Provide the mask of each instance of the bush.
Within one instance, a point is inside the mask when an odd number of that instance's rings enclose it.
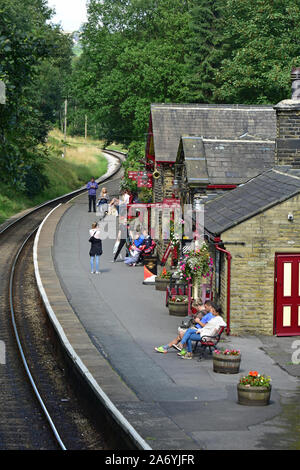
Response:
[[[49,180],[46,175],[42,171],[42,165],[38,163],[35,163],[29,167],[25,175],[25,192],[27,196],[31,198],[36,196],[42,193],[45,189],[49,187]]]

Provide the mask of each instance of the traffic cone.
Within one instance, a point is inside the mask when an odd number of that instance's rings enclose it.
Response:
[[[156,275],[154,275],[144,264],[144,279],[143,284],[151,285],[155,284],[155,281]]]

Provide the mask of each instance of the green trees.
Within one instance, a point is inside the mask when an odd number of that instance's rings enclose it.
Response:
[[[218,39],[218,48],[217,59],[219,67],[215,75],[216,90],[213,97],[217,102],[256,104],[262,103],[275,104],[281,100],[290,97],[290,73],[292,66],[300,65],[300,44],[298,39],[300,31],[300,5],[298,1],[290,0],[253,0],[249,1],[239,0],[226,0],[222,13],[222,34]]]
[[[42,145],[45,140],[51,123],[55,122],[55,111],[61,99],[62,88],[61,83],[63,72],[69,67],[71,51],[71,45],[69,39],[60,32],[58,28],[50,24],[51,12],[46,5],[46,0],[0,0],[0,78],[6,83],[7,100],[6,104],[0,107],[0,167],[1,181],[10,185],[16,190],[28,190],[31,194],[38,184],[46,184],[46,179],[41,176],[42,162],[45,152]]]
[[[83,106],[95,123],[94,129],[98,137],[125,142],[143,139],[148,123],[150,102],[275,103],[289,95],[289,76],[292,65],[299,64],[299,3],[292,0],[254,0],[250,2],[237,0],[89,0],[88,21],[83,30],[83,53],[75,68],[73,86],[81,101],[79,108]]]
[[[144,138],[149,116],[149,106],[152,101],[171,101],[180,102],[184,98],[186,66],[185,57],[187,50],[188,24],[189,16],[187,1],[179,0],[134,0],[130,1],[90,0],[88,10],[89,20],[84,29],[82,38],[83,46],[83,54],[76,65],[74,73],[74,88],[79,91],[83,105],[98,123],[98,137],[105,136],[108,141],[115,140],[126,143]]]
[[[68,121],[70,133],[84,135],[86,121],[89,135],[111,142],[115,141],[130,146],[130,153],[135,164],[143,154],[148,123],[150,104],[155,102],[192,103],[275,103],[290,96],[290,67],[300,64],[300,46],[298,41],[300,25],[300,5],[296,0],[88,0],[88,20],[82,29],[81,40],[82,53],[75,58],[71,69],[71,40],[50,22],[51,12],[46,5],[46,0],[0,0],[0,78],[6,82],[8,103],[0,108],[0,167],[2,180],[17,182],[19,187],[25,187],[28,173],[35,167],[37,175],[44,150],[42,144],[50,127],[57,119],[64,98],[68,96]]]
[[[186,62],[188,66],[186,77],[186,98],[187,102],[206,103],[214,102],[215,84],[215,76],[220,64],[217,55],[218,48],[221,47],[223,33],[222,29],[223,25],[222,23],[224,3],[223,1],[207,0],[191,0],[190,5],[190,13],[188,43],[188,50],[186,56]]]

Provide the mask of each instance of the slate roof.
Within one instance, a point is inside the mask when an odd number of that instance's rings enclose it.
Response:
[[[186,136],[182,136],[179,147],[177,162],[184,163],[186,168],[187,180],[190,186],[207,182],[209,184],[240,184],[247,181],[251,178],[273,167],[275,160],[275,142],[269,140],[265,141],[243,140],[223,140],[205,139],[200,137]]]
[[[234,140],[243,139],[256,141],[265,140],[275,141],[276,133],[276,113],[272,106],[220,105],[192,104],[152,104],[151,109],[152,129],[153,133],[155,156],[157,162],[173,162],[176,160],[180,139],[182,135],[198,136],[205,139],[222,140]],[[208,143],[208,147],[214,145]]]
[[[235,189],[205,204],[204,221],[205,231],[214,235],[219,235],[230,228],[292,197],[300,192],[300,171],[294,170],[290,167],[278,166],[261,174]]]

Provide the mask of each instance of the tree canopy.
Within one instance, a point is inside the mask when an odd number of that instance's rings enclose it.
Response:
[[[300,66],[300,47],[298,39],[300,26],[300,3],[294,0],[166,0],[88,0],[88,20],[80,32],[80,54],[72,58],[72,40],[51,23],[51,12],[45,0],[0,0],[0,79],[4,80],[7,90],[7,104],[0,107],[0,123],[1,177],[7,181],[16,181],[20,187],[26,185],[26,176],[34,167],[38,170],[45,152],[43,145],[50,126],[57,122],[64,98],[68,98],[68,128],[70,133],[84,135],[86,121],[90,136],[129,145],[134,167],[143,156],[151,103],[218,103],[275,104],[282,99],[290,97],[290,73],[292,66]]]
[[[38,176],[36,183],[42,184],[41,166],[45,151],[42,145],[47,137],[49,127],[56,121],[56,113],[60,105],[65,84],[63,78],[71,64],[71,40],[61,32],[57,26],[51,24],[51,12],[45,0],[0,0],[0,79],[5,82],[7,99],[5,105],[0,105],[0,166],[1,180],[21,190],[28,190],[30,180],[31,191],[34,187],[33,174]]]

